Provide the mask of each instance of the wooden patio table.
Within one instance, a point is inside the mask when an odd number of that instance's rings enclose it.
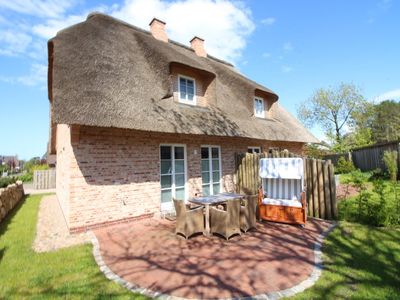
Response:
[[[241,199],[245,198],[245,195],[238,194],[234,193],[221,193],[213,195],[199,197],[195,197],[188,200],[189,202],[205,206],[205,231],[202,233],[206,236],[210,236],[210,205],[215,205],[222,204],[230,200]]]

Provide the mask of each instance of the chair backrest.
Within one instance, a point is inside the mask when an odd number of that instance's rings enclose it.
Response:
[[[263,187],[264,193],[266,193],[268,198],[279,199],[287,199],[292,200],[295,195],[299,201],[301,199],[302,185],[302,179],[292,179],[270,178],[264,178],[263,181]]]
[[[233,199],[235,200],[231,200],[227,201],[227,208],[228,218],[227,222],[232,225],[235,226],[240,226],[240,199]]]
[[[178,200],[174,198],[173,200],[176,213],[176,216],[177,220],[180,219],[185,218],[186,212],[186,208],[185,201],[181,200]]]

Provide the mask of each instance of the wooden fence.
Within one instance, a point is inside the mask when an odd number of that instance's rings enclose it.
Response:
[[[33,178],[33,188],[36,189],[52,189],[56,187],[56,171],[53,167],[53,169],[43,170],[38,170],[34,171]]]
[[[309,216],[325,219],[337,219],[338,214],[337,210],[336,191],[336,186],[334,172],[334,167],[330,160],[323,160],[304,158],[304,160],[306,195]],[[284,151],[270,154],[252,154],[248,153],[242,154],[236,154],[235,160],[236,174],[236,191],[240,193],[249,194],[256,194],[261,184],[261,179],[259,175],[259,162],[260,158],[273,157],[296,157],[296,155]]]
[[[354,166],[362,171],[371,171],[377,169],[386,170],[386,167],[383,161],[383,156],[385,151],[396,151],[400,154],[400,141],[394,141],[396,142],[391,142],[372,145],[360,148],[354,149],[347,153],[338,154],[334,154],[328,155],[323,158],[327,159],[331,159],[335,166],[340,157],[344,157],[348,160],[352,160]],[[400,155],[398,156],[398,165],[400,166]],[[399,169],[399,177],[400,175],[400,168]]]

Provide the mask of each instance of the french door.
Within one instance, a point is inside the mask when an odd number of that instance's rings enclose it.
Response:
[[[161,210],[171,210],[173,207],[172,198],[175,198],[179,200],[186,200],[186,190],[185,186],[186,180],[186,150],[184,145],[160,145],[160,161],[161,203]]]
[[[202,184],[202,194],[206,196],[207,195],[211,195],[215,194],[220,193],[221,189],[221,160],[220,147],[216,146],[201,146],[201,162]]]

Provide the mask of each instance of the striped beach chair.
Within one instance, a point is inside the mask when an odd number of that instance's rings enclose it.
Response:
[[[259,205],[260,218],[264,220],[294,224],[304,225],[307,219],[304,180],[304,175],[303,160],[300,158],[268,158],[260,160],[260,174],[262,181],[262,187],[260,188],[258,201]]]

